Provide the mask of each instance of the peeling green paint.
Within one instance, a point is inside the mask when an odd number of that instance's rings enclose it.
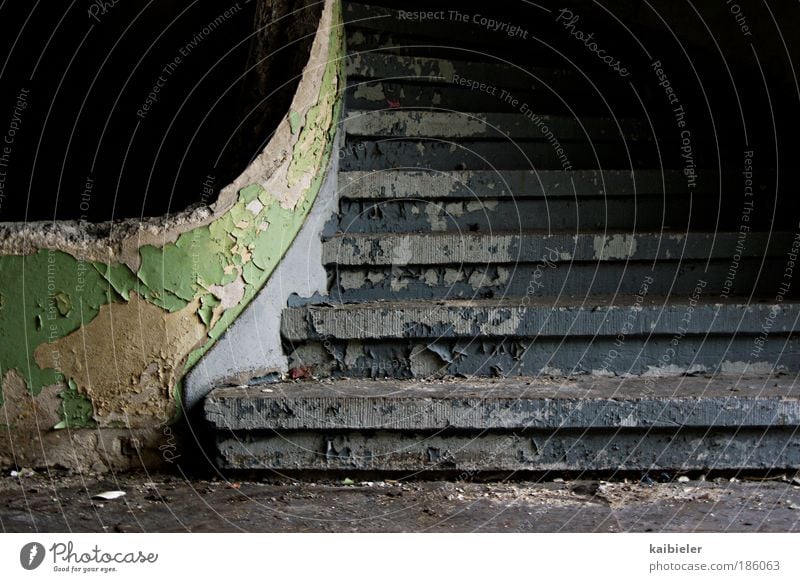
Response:
[[[258,184],[252,184],[240,190],[239,195],[241,200],[248,203],[257,198],[261,196],[266,191]]]
[[[94,263],[93,266],[106,280],[120,297],[126,301],[130,301],[130,294],[131,290],[138,291],[141,295],[141,289],[144,285],[136,277],[130,269],[125,264],[108,264]]]
[[[68,388],[61,392],[59,396],[62,400],[61,411],[62,421],[52,428],[54,429],[73,428],[85,428],[94,426],[92,403],[84,396],[78,392],[77,384],[71,378],[68,382]]]
[[[0,256],[0,293],[6,298],[0,313],[0,380],[9,369],[17,369],[35,396],[45,387],[62,381],[54,361],[54,368],[41,369],[33,359],[34,349],[38,346],[65,336],[91,321],[97,314],[100,306],[114,300],[117,295],[96,269],[91,265],[59,251],[42,250],[27,256]]]
[[[209,294],[203,296],[201,300],[201,306],[198,311],[198,315],[201,319],[207,328],[211,326],[215,308],[220,305],[221,302],[214,295],[209,293]]]
[[[286,181],[291,189],[308,175],[312,179],[293,208],[286,208],[258,182],[240,189],[235,204],[209,224],[181,233],[175,241],[159,246],[148,244],[139,248],[140,263],[136,273],[123,263],[86,262],[60,251],[43,249],[31,255],[0,256],[0,383],[7,370],[16,369],[33,395],[38,395],[45,387],[67,383],[59,395],[61,420],[54,428],[89,427],[104,423],[102,418],[95,418],[94,406],[81,386],[82,378],[64,378],[59,371],[59,354],[53,349],[51,361],[44,362],[41,347],[65,337],[93,321],[104,305],[130,302],[132,293],[172,314],[194,303],[196,310],[189,311],[207,331],[205,341],[185,357],[184,373],[188,371],[224,332],[262,288],[297,234],[320,188],[330,158],[341,101],[340,89],[343,72],[344,41],[342,35],[341,6],[335,2],[327,65],[319,88],[318,101],[304,115],[294,109],[288,113],[291,133],[296,136]],[[244,281],[244,293],[236,305],[227,306],[210,291],[239,280]],[[176,402],[180,402],[181,379],[173,388]],[[40,351],[38,365],[33,354]]]
[[[300,129],[302,123],[302,119],[298,112],[294,111],[290,111],[289,115],[290,129],[292,134],[297,134]]]

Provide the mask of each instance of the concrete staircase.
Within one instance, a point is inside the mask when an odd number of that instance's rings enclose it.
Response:
[[[295,298],[283,313],[281,328],[293,383],[216,389],[205,402],[205,415],[216,433],[220,465],[230,469],[497,470],[612,470],[770,468],[800,465],[800,394],[793,379],[800,370],[800,349],[796,335],[800,308],[790,287],[781,286],[790,251],[797,248],[796,231],[779,229],[782,222],[749,215],[742,229],[742,209],[719,192],[727,187],[741,189],[738,171],[701,171],[711,153],[696,149],[691,172],[674,141],[675,128],[641,106],[664,95],[640,94],[602,70],[517,66],[472,49],[476,38],[462,27],[405,21],[391,8],[347,2],[348,84],[339,177],[340,205],[322,249],[330,284],[328,297]]]

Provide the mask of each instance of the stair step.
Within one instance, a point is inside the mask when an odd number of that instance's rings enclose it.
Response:
[[[654,268],[652,262],[616,262],[600,265],[596,263],[557,263],[546,257],[541,262],[500,265],[451,265],[384,267],[348,267],[334,266],[329,268],[330,284],[329,295],[333,301],[346,303],[387,299],[479,299],[512,296],[558,296],[589,297],[597,295],[637,294],[647,282],[646,293],[654,295],[690,295],[699,281],[705,282],[704,296],[748,296],[752,293],[757,297],[775,297],[786,266],[784,259],[779,258],[764,260],[760,258],[742,259],[735,266],[728,260],[708,261],[704,259],[662,262]],[[792,291],[790,297],[797,298],[797,291]]]
[[[656,194],[683,195],[687,193],[686,177],[681,170],[589,170],[566,171],[558,170],[453,171],[441,172],[422,170],[390,170],[363,172],[355,171],[339,173],[340,197],[351,199],[385,199],[408,198],[421,199],[474,198],[531,198],[550,199],[560,197],[571,199],[578,197],[617,197]],[[692,189],[693,194],[708,194],[718,191],[718,181],[711,171],[701,170],[697,186]]]
[[[800,367],[800,342],[795,335],[779,335],[766,342],[760,335],[736,335],[677,334],[670,336],[632,336],[619,329],[616,336],[578,336],[502,337],[480,336],[474,337],[365,340],[342,340],[331,337],[321,340],[285,341],[292,377],[375,378],[510,377],[523,376],[644,376],[648,378],[705,374],[796,374]]]
[[[342,340],[380,340],[418,338],[457,338],[514,337],[531,338],[576,336],[591,337],[606,336],[616,338],[625,327],[627,336],[649,336],[734,334],[743,335],[762,333],[766,321],[770,323],[769,332],[774,336],[786,335],[797,331],[800,303],[741,303],[701,297],[702,287],[698,287],[697,295],[691,300],[674,298],[618,296],[610,298],[530,297],[482,300],[398,301],[333,305],[315,305],[286,309],[283,313],[281,327],[283,337],[290,341],[317,340],[331,338]]]
[[[717,215],[717,202],[708,198],[695,201],[688,196],[652,197],[639,196],[635,198],[587,198],[580,200],[560,198],[548,199],[455,200],[444,202],[428,200],[389,200],[381,202],[368,202],[344,200],[340,202],[339,231],[349,233],[401,233],[441,231],[458,232],[488,232],[530,229],[540,229],[546,231],[601,231],[605,229],[646,230],[686,230],[690,225],[693,230],[705,228],[712,229]]]
[[[795,428],[752,429],[748,427],[724,430],[709,427],[700,429],[664,429],[639,432],[613,430],[585,432],[564,431],[528,434],[488,433],[478,438],[474,435],[449,435],[384,431],[364,432],[339,431],[328,435],[317,431],[302,431],[275,435],[259,433],[229,436],[219,433],[216,438],[217,465],[224,470],[328,471],[366,471],[407,472],[416,479],[425,471],[453,475],[483,472],[551,471],[583,474],[587,471],[607,472],[634,471],[640,473],[659,471],[794,470],[800,463],[800,449]]]
[[[541,115],[531,113],[530,117],[524,114],[502,113],[480,113],[470,114],[448,111],[404,111],[403,110],[349,111],[343,121],[346,135],[362,137],[397,137],[412,138],[431,137],[453,139],[519,139],[552,140],[554,135],[557,140],[571,141],[589,138],[594,142],[627,140],[632,141],[653,140],[652,130],[647,123],[636,119],[584,118],[579,120],[574,117]]]
[[[494,112],[519,113],[523,103],[530,110],[544,114],[550,113],[594,115],[598,116],[609,115],[612,109],[601,100],[565,100],[561,95],[545,89],[533,91],[515,90],[514,95],[518,102],[500,99],[500,88],[492,93],[484,92],[457,85],[438,85],[408,81],[399,82],[387,80],[374,81],[370,80],[350,80],[346,92],[346,106],[348,110],[372,110],[393,107],[428,109],[432,107],[465,112]],[[612,111],[619,116],[621,110],[615,105]]]
[[[557,94],[575,94],[581,92],[592,91],[597,94],[588,80],[577,73],[566,69],[515,66],[498,62],[493,63],[406,56],[380,52],[355,53],[345,56],[345,67],[349,84],[355,79],[398,80],[446,85],[474,86],[476,90],[496,93],[502,99],[520,99],[513,92],[519,90],[530,91],[537,88],[551,91]],[[617,92],[626,95],[631,94],[630,86],[619,81]]]
[[[323,243],[323,263],[345,265],[435,265],[468,263],[481,264],[540,262],[549,257],[557,257],[561,262],[582,261],[653,261],[703,259],[725,259],[735,255],[743,257],[783,256],[793,240],[793,232],[764,233],[706,232],[677,233],[665,231],[660,232],[626,233],[603,232],[574,234],[538,232],[504,233],[343,234],[337,235]]]
[[[205,418],[216,430],[379,430],[383,429],[437,431],[445,429],[473,430],[578,429],[705,427],[800,427],[800,387],[791,378],[750,376],[718,376],[713,378],[598,378],[584,377],[553,379],[535,378],[453,380],[438,382],[357,379],[353,381],[278,383],[265,392],[262,385],[216,388],[205,401]]]
[[[218,464],[225,469],[419,471],[568,471],[778,469],[800,465],[800,393],[790,381],[766,377],[694,378],[643,380],[598,379],[549,382],[540,379],[427,383],[415,382],[370,382],[298,383],[271,386],[272,393],[264,393],[260,385],[242,389],[218,388],[206,399],[204,413],[214,429]]]
[[[610,142],[597,146],[589,141],[563,142],[557,140],[553,143],[529,140],[511,141],[453,141],[421,138],[412,139],[394,138],[351,138],[346,141],[344,152],[340,159],[340,171],[373,171],[422,168],[429,170],[447,171],[458,170],[565,170],[602,168],[606,169],[647,168],[663,167],[678,168],[678,160],[659,159],[659,153],[654,144],[647,142]],[[698,165],[704,161],[698,157]]]

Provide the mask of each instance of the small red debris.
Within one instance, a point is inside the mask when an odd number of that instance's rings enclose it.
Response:
[[[299,367],[297,368],[292,368],[290,371],[290,379],[303,379],[311,377],[312,373],[309,367]]]
[[[387,99],[387,102],[390,108],[399,108],[400,106],[400,101],[398,100],[391,100]]]

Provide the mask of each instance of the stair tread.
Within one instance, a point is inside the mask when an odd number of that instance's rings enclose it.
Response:
[[[687,195],[686,178],[681,170],[576,170],[569,171],[557,170],[454,170],[446,171],[389,169],[380,171],[354,171],[340,172],[339,177],[341,196],[347,198],[400,198],[410,196],[429,199],[464,197],[511,198],[534,197],[538,198],[587,196],[627,196],[665,193]],[[717,179],[700,180],[694,194],[704,194],[718,191]],[[712,177],[712,171],[700,171],[701,175]]]
[[[772,338],[797,332],[800,301],[785,301],[781,303],[748,303],[740,298],[720,299],[703,297],[701,288],[691,297],[662,299],[631,296],[613,297],[603,304],[597,297],[585,298],[576,297],[562,298],[530,296],[519,298],[424,301],[389,301],[300,307],[284,310],[281,325],[282,336],[291,341],[324,338],[375,340],[426,338],[435,340],[459,338],[480,343],[483,338],[618,337],[624,327],[626,337],[670,336],[674,335],[703,337],[722,334],[744,335],[762,333],[767,320]]]
[[[491,112],[473,113],[439,110],[420,110],[385,109],[381,110],[350,110],[343,121],[346,134],[357,136],[392,136],[412,139],[422,137],[436,137],[458,139],[505,139],[510,138],[547,140],[553,136],[560,140],[574,140],[590,138],[595,142],[605,140],[619,140],[624,136],[626,141],[653,140],[653,133],[648,121],[634,118],[592,117],[583,116],[579,119],[573,116],[539,114],[532,111],[515,113],[499,113]]]
[[[433,301],[426,299],[385,300],[341,303],[329,301],[289,309],[301,310],[305,309],[341,311],[360,310],[396,310],[411,309],[436,311],[444,309],[461,309],[467,307],[473,307],[477,309],[534,308],[556,309],[569,307],[592,311],[604,309],[634,309],[634,305],[659,308],[690,305],[690,298],[685,296],[649,295],[641,298],[631,294],[618,294],[616,295],[593,295],[589,297],[575,295],[539,296],[468,299],[442,299]],[[800,310],[800,299],[785,299],[779,302],[760,300],[739,296],[730,296],[722,297],[716,295],[712,297],[699,297],[691,300],[692,305],[711,306],[721,306],[727,308],[756,308],[760,310],[770,310],[785,305],[787,310]]]
[[[323,261],[327,264],[356,265],[404,265],[477,263],[494,264],[543,261],[546,257],[553,262],[592,261],[631,261],[709,259],[732,257],[736,252],[742,257],[784,255],[794,237],[792,232],[752,232],[744,236],[736,232],[686,232],[664,231],[636,232],[608,231],[564,232],[530,231],[474,233],[447,232],[399,233],[338,233],[323,243]]]
[[[577,73],[566,69],[541,67],[517,66],[500,62],[486,62],[463,60],[454,60],[431,57],[405,56],[375,51],[367,51],[360,53],[347,55],[345,59],[347,79],[358,78],[390,80],[388,79],[401,79],[418,82],[452,85],[458,85],[465,80],[479,79],[490,87],[498,87],[497,91],[518,89],[527,90],[557,91],[592,88],[590,82]],[[622,84],[621,88],[626,93],[630,93],[630,87]]]
[[[572,377],[566,378],[522,377],[498,379],[447,379],[439,381],[350,379],[324,382],[312,381],[218,388],[211,392],[205,403],[205,417],[216,429],[245,430],[349,429],[439,430],[449,428],[476,430],[502,429],[639,428],[706,426],[800,426],[800,388],[793,378],[759,375],[737,376],[718,375],[713,377],[671,377],[667,378],[617,377]]]

